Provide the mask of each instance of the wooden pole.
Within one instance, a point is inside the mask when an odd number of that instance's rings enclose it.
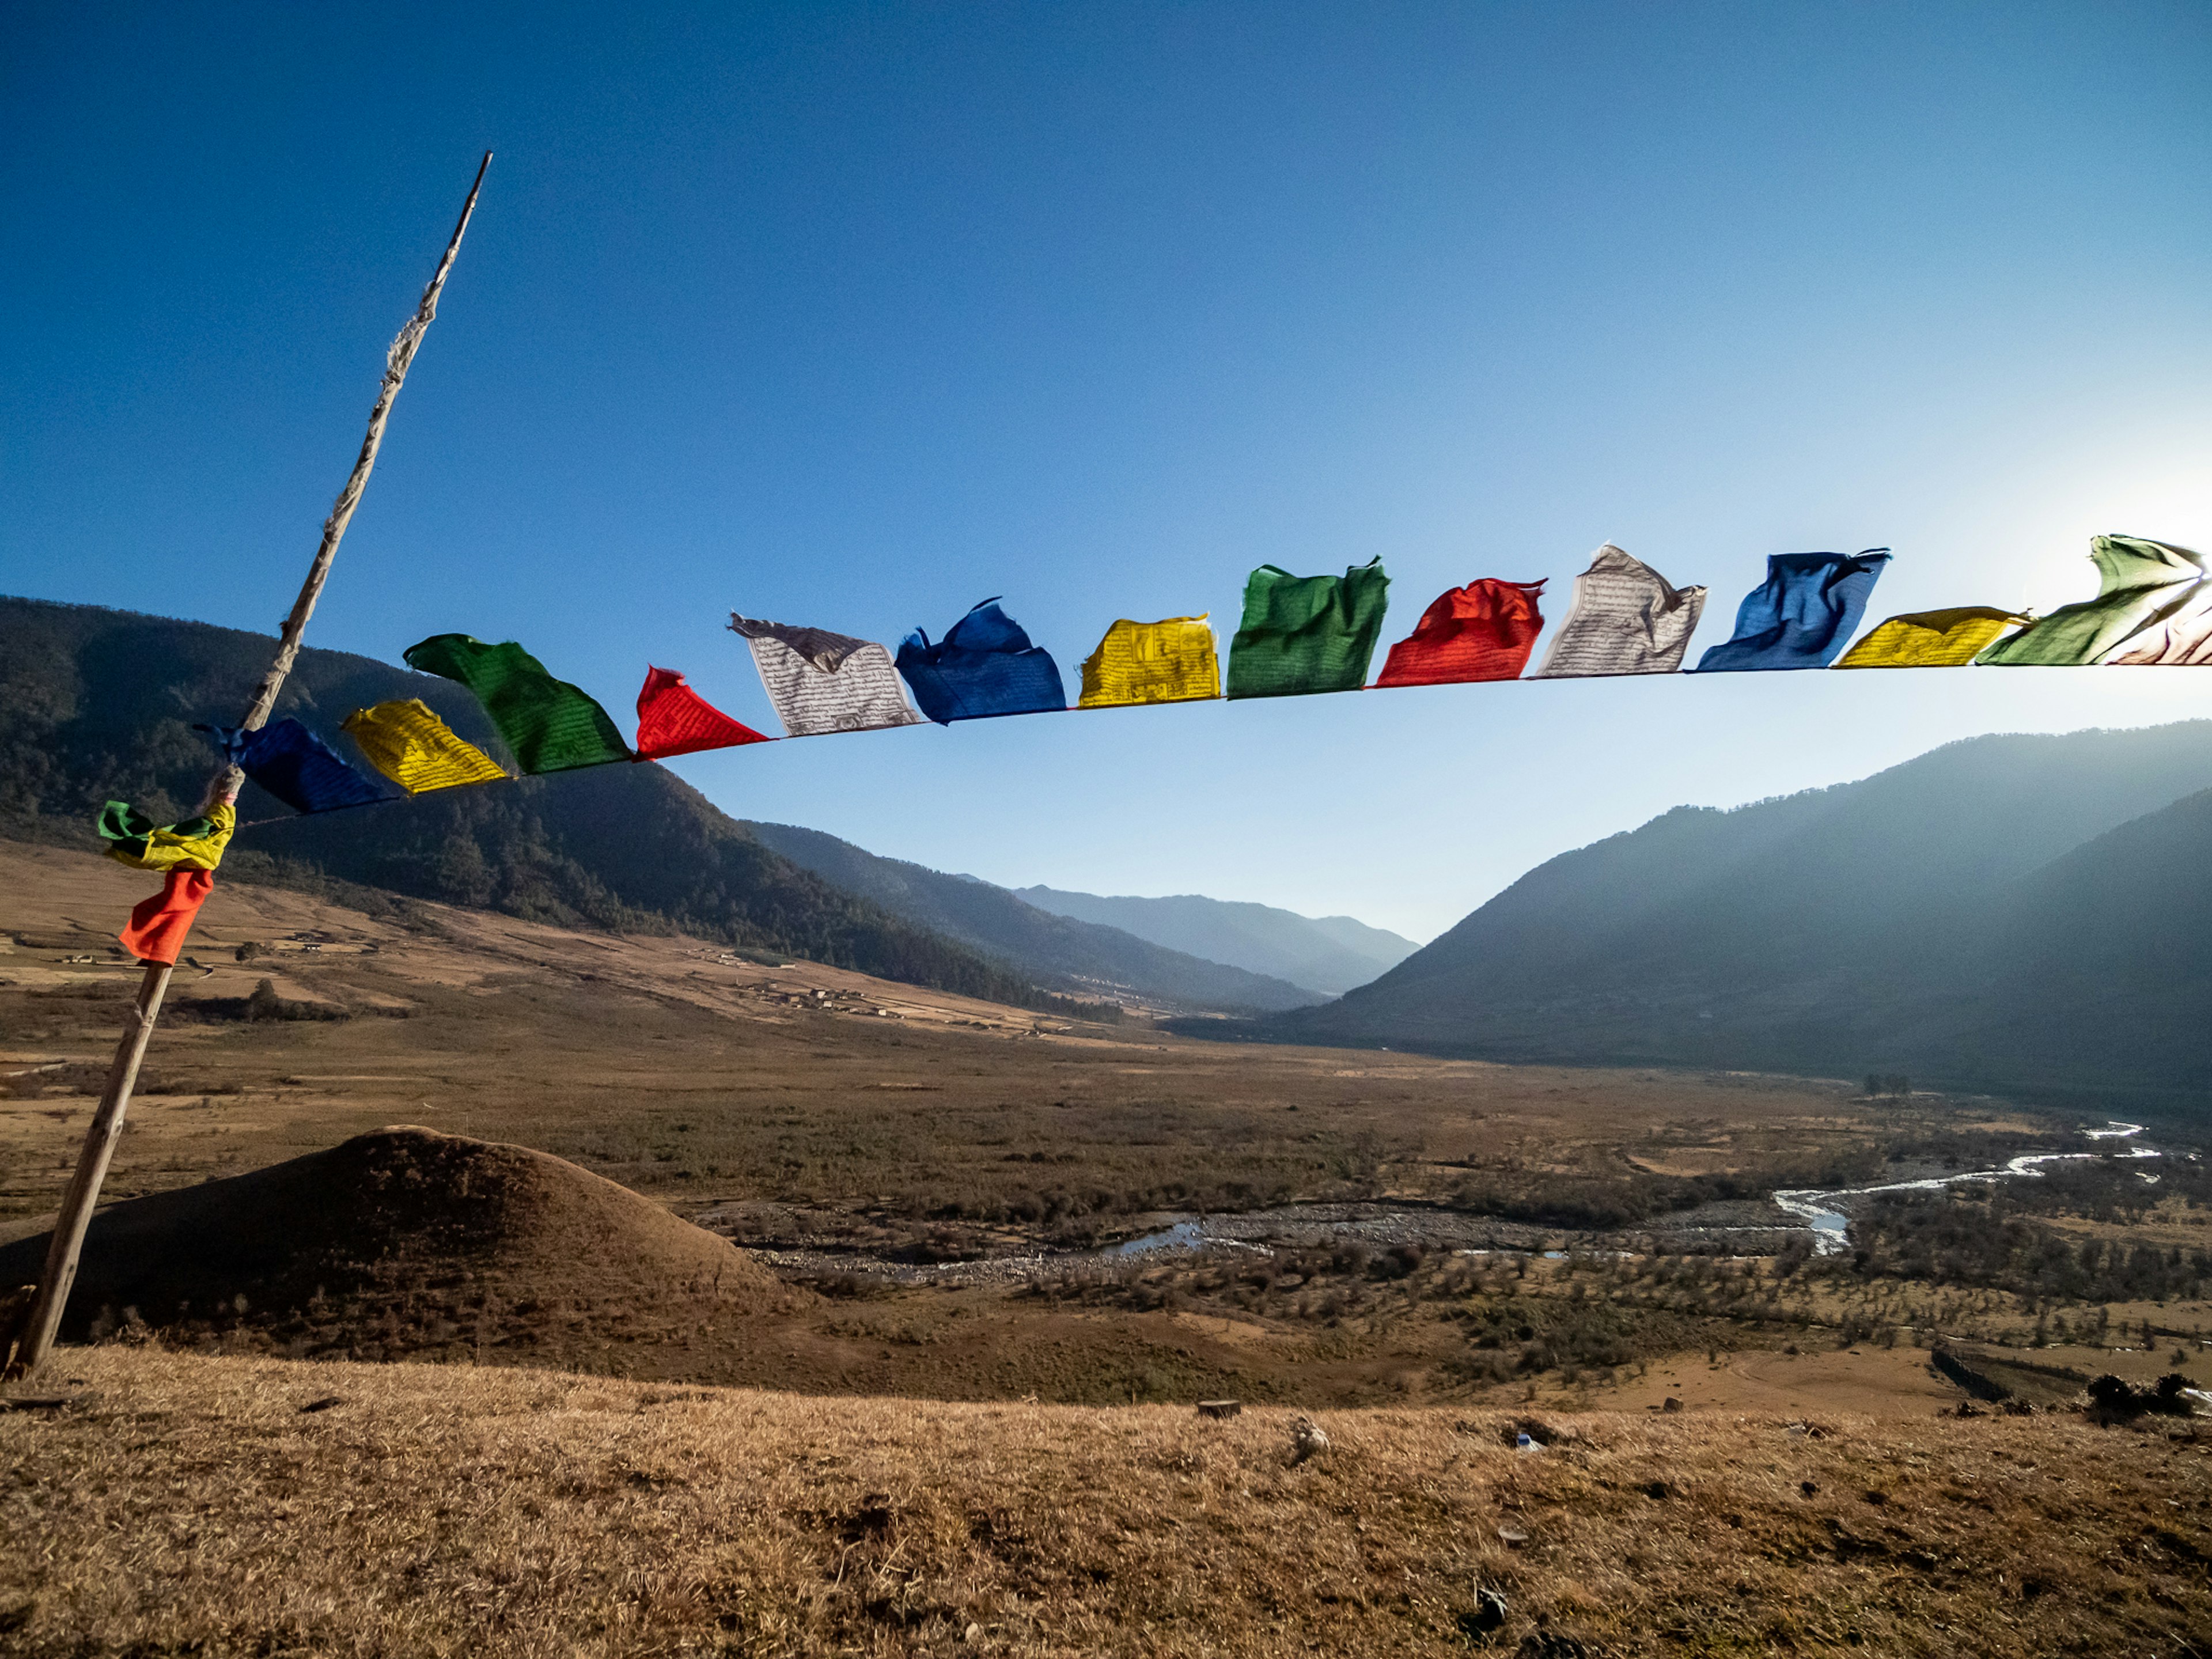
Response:
[[[30,1376],[50,1354],[76,1273],[84,1237],[124,1123],[137,1076],[155,1027],[172,971],[170,965],[149,963],[58,1217],[40,1283],[9,1376]],[[323,528],[321,542],[295,605],[282,628],[277,652],[246,709],[240,726],[250,732],[265,725],[299,651],[301,639],[374,467],[393,403],[428,328],[474,210],[491,153],[486,152],[450,240],[414,314],[388,348],[386,369],[356,461]],[[207,804],[234,797],[243,776],[234,766],[219,769],[210,786]]]

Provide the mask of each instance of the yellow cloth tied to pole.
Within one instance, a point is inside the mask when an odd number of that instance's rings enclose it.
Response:
[[[457,736],[433,710],[417,698],[387,702],[349,714],[342,725],[378,772],[412,794],[454,787],[505,780],[507,775],[483,751]]]
[[[133,867],[161,872],[185,869],[215,871],[236,827],[235,806],[223,799],[199,817],[159,828],[124,802],[108,801],[100,817],[100,833],[109,841],[108,856]]]
[[[1964,666],[2008,630],[2029,622],[2028,617],[1986,607],[1960,607],[1887,618],[1856,644],[1833,666],[1846,669]]]
[[[1143,623],[1121,618],[1109,628],[1096,651],[1082,664],[1082,690],[1079,707],[1086,708],[1212,699],[1220,696],[1220,678],[1214,636],[1207,614]]]

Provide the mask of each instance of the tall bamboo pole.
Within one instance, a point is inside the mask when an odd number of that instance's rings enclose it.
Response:
[[[50,1353],[77,1269],[84,1238],[171,976],[171,966],[149,962],[58,1216],[35,1299],[31,1306],[10,1376],[27,1376],[37,1370]],[[448,245],[413,315],[388,348],[386,368],[356,461],[323,528],[321,542],[297,599],[281,630],[278,650],[247,707],[240,726],[251,732],[265,724],[296,657],[302,635],[374,467],[391,410],[428,328],[474,210],[491,153],[486,152]],[[234,767],[220,768],[210,785],[207,803],[234,797],[243,778]]]

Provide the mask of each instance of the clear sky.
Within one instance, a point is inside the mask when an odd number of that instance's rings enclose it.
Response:
[[[497,150],[478,216],[309,640],[389,659],[434,631],[518,639],[627,720],[647,661],[677,668],[737,716],[775,731],[729,611],[890,640],[997,594],[1070,674],[1110,621],[1211,611],[1225,642],[1252,566],[1328,572],[1381,555],[1395,581],[1387,642],[1442,589],[1481,575],[1549,580],[1548,616],[1605,538],[1713,595],[1691,657],[1721,638],[1771,552],[1893,547],[1871,615],[1964,603],[2051,607],[2093,592],[2087,537],[2112,529],[2212,548],[2212,17],[2203,3],[1304,5],[12,6],[0,33],[0,590],[274,629],[356,447],[387,340],[414,305],[483,149]],[[1724,805],[1862,775],[1955,736],[2212,716],[2212,672],[1978,671],[1512,684],[1021,719],[761,746],[676,763],[728,811],[819,827],[881,852],[1013,884],[1255,899],[1431,935],[1534,863],[1684,802]]]

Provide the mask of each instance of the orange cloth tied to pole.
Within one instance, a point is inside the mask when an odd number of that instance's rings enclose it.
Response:
[[[215,879],[211,871],[198,868],[173,868],[167,874],[162,889],[134,908],[129,922],[118,937],[125,947],[141,961],[173,966],[200,908],[212,890]]]

